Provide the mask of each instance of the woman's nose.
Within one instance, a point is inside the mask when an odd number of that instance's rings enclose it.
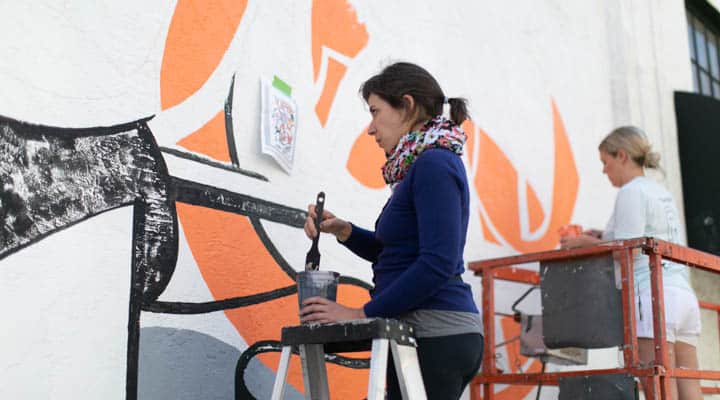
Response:
[[[370,136],[375,135],[376,131],[375,127],[371,124],[368,127],[367,131]]]

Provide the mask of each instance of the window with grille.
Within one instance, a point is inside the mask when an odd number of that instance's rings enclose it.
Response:
[[[693,86],[695,92],[720,99],[720,64],[719,60],[720,32],[720,13],[704,1],[698,0],[690,0],[686,2],[687,10],[687,19],[689,47],[692,66]]]

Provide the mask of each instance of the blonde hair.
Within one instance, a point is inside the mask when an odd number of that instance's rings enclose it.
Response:
[[[619,150],[622,150],[638,165],[645,168],[661,170],[659,163],[660,159],[660,154],[651,150],[651,146],[645,134],[641,129],[634,126],[622,126],[611,131],[601,142],[598,149],[612,155],[613,157],[617,155]]]

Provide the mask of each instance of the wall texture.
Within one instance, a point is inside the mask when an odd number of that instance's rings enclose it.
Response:
[[[0,341],[0,398],[215,399],[268,398],[279,356],[279,328],[298,323],[294,280],[310,244],[301,230],[306,210],[319,190],[326,191],[328,210],[369,228],[388,195],[378,171],[384,157],[365,133],[369,117],[357,90],[362,81],[394,60],[416,61],[435,74],[449,97],[467,97],[471,106],[465,160],[474,199],[465,261],[556,248],[558,227],[571,221],[590,227],[602,227],[610,213],[614,192],[602,174],[596,144],[615,125],[630,123],[646,126],[668,162],[668,185],[680,197],[671,91],[691,87],[682,2],[650,2],[645,5],[562,1],[509,3],[468,1],[442,2],[362,2],[335,0],[252,2],[235,0],[135,2],[3,2],[0,6],[0,88],[0,217],[0,311],[6,322]],[[289,84],[299,109],[295,164],[289,175],[260,151],[260,79],[277,76]],[[322,268],[342,273],[339,301],[358,306],[368,299],[370,267],[327,238],[322,238]],[[362,399],[368,373],[361,361],[340,357],[329,365],[333,398]],[[526,287],[502,282],[498,287],[498,342],[517,336],[520,328],[505,315]],[[521,357],[516,341],[497,349],[500,365],[509,371],[538,371],[541,363]],[[302,398],[302,382],[298,359],[292,358],[290,398]],[[502,400],[534,397],[531,387],[497,388]],[[480,281],[469,273],[465,275],[480,302]],[[538,313],[538,299],[531,297],[524,307]],[[614,353],[598,356],[593,362],[616,361]]]

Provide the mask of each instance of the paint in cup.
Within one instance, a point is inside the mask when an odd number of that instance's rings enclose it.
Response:
[[[312,270],[298,272],[297,276],[298,298],[299,307],[302,308],[303,301],[308,298],[317,296],[325,298],[332,301],[336,301],[337,290],[340,274],[333,271],[326,271]]]

